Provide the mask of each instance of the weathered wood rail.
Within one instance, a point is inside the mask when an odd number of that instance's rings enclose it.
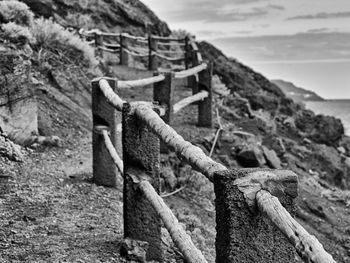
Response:
[[[172,115],[191,103],[199,100],[199,125],[211,126],[211,80],[212,64],[203,64],[200,53],[196,51],[192,53],[192,68],[179,72],[155,72],[155,76],[148,79],[133,81],[119,81],[115,79],[101,78],[92,81],[93,114],[95,127],[93,137],[93,178],[97,184],[112,186],[116,185],[117,167],[123,175],[124,191],[124,233],[125,237],[148,242],[147,260],[163,261],[161,229],[163,223],[187,262],[207,262],[203,255],[194,245],[191,239],[159,195],[160,179],[160,151],[161,141],[185,160],[196,170],[200,172],[214,184],[217,228],[216,245],[216,262],[295,262],[295,250],[305,262],[323,263],[336,261],[327,253],[315,237],[309,234],[293,217],[294,201],[298,193],[298,176],[291,171],[283,170],[257,169],[229,169],[209,157],[198,147],[183,139],[170,125]],[[126,102],[117,95],[119,88],[140,87],[152,84],[154,88],[154,99],[158,104],[146,102]],[[190,78],[193,85],[194,95],[174,104],[173,97],[176,78]],[[154,40],[167,42],[161,37],[153,37]],[[121,121],[122,129],[118,128]],[[210,116],[202,117],[201,114]],[[192,49],[196,49],[195,44]]]
[[[89,44],[95,46],[97,51],[100,51],[119,54],[119,60],[121,65],[129,66],[131,60],[137,58],[148,57],[148,70],[157,70],[162,59],[169,62],[182,62],[184,67],[187,69],[194,60],[193,56],[200,56],[196,60],[196,65],[201,64],[201,58],[193,38],[191,37],[186,37],[181,39],[155,36],[150,34],[146,37],[133,36],[126,33],[107,33],[96,30],[85,31],[81,29],[79,33],[80,36],[88,40]],[[107,37],[112,43],[105,41]]]

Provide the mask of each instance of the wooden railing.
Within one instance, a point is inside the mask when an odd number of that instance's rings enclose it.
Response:
[[[171,63],[176,62],[181,62],[186,69],[195,66],[191,62],[195,61],[197,65],[201,64],[202,60],[197,48],[193,37],[175,38],[163,37],[155,36],[151,34],[147,37],[138,37],[125,33],[108,33],[97,30],[92,30],[88,31],[80,30],[79,35],[87,40],[90,44],[95,46],[97,51],[113,53],[119,54],[119,60],[121,65],[130,66],[130,60],[137,58],[148,58],[148,70],[157,70],[162,60],[163,61],[167,61]],[[109,42],[105,41],[108,37]]]
[[[214,184],[216,199],[216,262],[295,262],[295,250],[305,262],[325,263],[335,262],[331,255],[326,252],[316,238],[308,233],[291,215],[295,209],[294,200],[298,195],[298,176],[291,171],[283,170],[257,169],[236,169],[230,170],[210,158],[198,147],[185,140],[170,126],[172,115],[191,103],[202,100],[199,104],[199,125],[211,126],[211,63],[203,64],[200,53],[194,52],[192,68],[179,72],[156,72],[153,78],[135,81],[119,81],[115,79],[101,78],[92,81],[93,116],[94,120],[93,145],[93,178],[96,183],[107,186],[115,186],[119,170],[124,177],[124,237],[148,242],[147,260],[163,261],[161,234],[162,222],[187,262],[207,262],[203,255],[194,245],[191,239],[159,195],[160,181],[160,141],[207,178]],[[148,102],[126,102],[117,95],[118,89],[148,85],[153,83],[155,104]],[[177,103],[173,103],[174,82],[175,78],[189,78],[195,94]],[[154,38],[159,40],[164,38]],[[193,50],[197,47],[193,45]]]

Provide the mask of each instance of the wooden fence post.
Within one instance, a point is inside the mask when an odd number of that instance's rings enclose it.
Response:
[[[100,31],[98,31],[94,33],[95,47],[95,56],[100,57],[102,57],[103,51],[99,49],[99,47],[103,47],[104,43],[103,38],[103,36]]]
[[[151,71],[155,71],[158,70],[158,59],[156,55],[155,54],[157,51],[157,40],[152,37],[152,35],[149,35],[148,37],[149,55],[149,65],[148,69]]]
[[[255,193],[259,191],[263,188],[270,189],[271,193],[277,196],[286,209],[293,214],[295,210],[294,199],[297,194],[297,176],[289,171],[275,170],[264,170],[242,169],[221,172],[217,172],[214,176],[214,186],[216,198],[216,227],[217,231],[216,242],[216,262],[227,262],[231,263],[236,262],[243,262],[252,263],[256,262],[275,263],[294,262],[296,253],[295,250],[286,237],[275,227],[271,223],[268,218],[264,217],[258,210],[256,206]],[[251,192],[243,192],[249,188]],[[241,180],[242,184],[237,180]]]
[[[212,82],[211,84],[212,78],[212,64],[213,63],[209,62],[207,68],[199,73],[198,80],[198,91],[199,93],[202,89],[208,92],[208,97],[203,100],[198,102],[198,126],[205,127],[212,127]]]
[[[172,72],[154,72],[154,76],[158,76],[160,74],[164,75],[165,79],[163,81],[154,83],[153,86],[153,101],[157,102],[159,105],[165,108],[165,114],[162,118],[166,124],[171,124],[172,119],[173,115],[173,108],[174,100],[173,102],[174,80],[174,73]]]
[[[93,141],[92,145],[93,149],[93,180],[96,184],[106,186],[115,187],[116,185],[117,176],[119,172],[112,159],[104,143],[104,140],[101,131],[98,127],[104,126],[109,128],[110,134],[110,138],[119,155],[122,156],[121,137],[121,113],[109,104],[108,103],[99,86],[99,79],[92,80],[92,104],[93,124],[97,129],[93,128]],[[113,79],[106,79],[113,90],[117,90],[117,80]]]
[[[126,37],[125,37],[123,33],[121,33],[120,36],[120,65],[128,66],[129,64],[129,54],[127,53],[128,45],[127,41],[128,41]]]
[[[137,240],[146,241],[150,244],[147,253],[147,260],[157,260],[162,262],[163,258],[162,252],[161,229],[161,220],[154,209],[137,188],[137,180],[134,175],[139,176],[143,174],[147,174],[147,179],[159,194],[160,180],[160,153],[159,149],[160,145],[158,137],[150,131],[146,125],[136,117],[134,112],[136,105],[141,102],[129,103],[124,104],[123,113],[123,134],[124,178],[124,232],[125,238],[129,238]]]
[[[185,39],[185,68],[188,69],[189,67],[189,60],[191,56],[190,55],[189,43],[190,39],[189,36],[186,36]]]

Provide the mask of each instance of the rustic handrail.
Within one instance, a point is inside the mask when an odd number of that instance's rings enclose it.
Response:
[[[114,49],[102,46],[98,46],[97,49],[112,53],[118,53],[119,51],[119,49]]]
[[[156,56],[165,60],[172,61],[178,61],[183,60],[186,58],[184,57],[177,57],[175,58],[166,56],[161,54],[157,52],[152,52],[152,54]]]
[[[176,113],[180,111],[182,109],[191,104],[195,102],[200,101],[209,96],[209,94],[207,91],[203,90],[191,96],[187,97],[180,101],[175,104],[174,103],[173,109],[174,113]]]
[[[125,102],[124,100],[123,100],[113,91],[108,82],[106,79],[102,79],[99,81],[99,85],[101,90],[109,103],[118,110],[121,111]]]
[[[132,51],[129,49],[124,48],[124,51],[129,54],[136,57],[147,57],[150,55],[147,53],[139,53]]]
[[[185,46],[185,43],[178,42],[174,42],[175,41],[171,42],[167,43],[169,42],[158,42],[158,45],[163,46],[171,46],[178,47],[176,46],[183,47]]]
[[[118,88],[123,88],[121,89],[136,87],[140,87],[150,85],[155,83],[160,82],[164,80],[164,76],[163,75],[159,75],[157,76],[151,77],[143,79],[138,80],[122,81],[118,81]]]
[[[197,74],[203,70],[207,68],[207,64],[203,63],[199,65],[189,69],[183,71],[177,72],[175,72],[175,78],[180,79],[184,78]]]
[[[334,263],[336,262],[331,255],[327,253],[324,249],[322,245],[315,236],[311,235],[294,219],[291,216],[285,208],[281,204],[277,198],[271,195],[268,191],[264,190],[260,190],[256,195],[257,204],[261,212],[266,215],[279,230],[287,237],[291,244],[295,246],[297,252],[300,256],[305,262],[326,263]]]
[[[221,164],[216,162],[210,158],[204,153],[202,149],[198,147],[193,145],[187,141],[180,135],[171,127],[164,122],[158,115],[158,114],[148,107],[141,105],[135,110],[135,114],[158,136],[169,146],[173,148],[175,152],[190,163],[194,169],[202,173],[211,181],[213,180],[213,176],[216,171],[226,170],[227,168]]]
[[[206,259],[205,259],[200,250],[198,250],[192,241],[190,237],[182,227],[179,223],[177,219],[170,209],[165,203],[162,198],[158,195],[151,184],[148,181],[144,180],[139,183],[139,188],[147,199],[152,205],[162,220],[166,228],[170,234],[174,242],[177,246],[183,255],[186,262],[191,263],[207,263]]]
[[[179,38],[165,37],[152,35],[151,37],[156,40],[165,41],[181,42],[184,42],[186,38]]]
[[[105,129],[101,131],[104,138],[105,145],[110,155],[121,174],[123,173],[124,169],[123,161],[122,160],[119,156],[112,143],[107,130]]]

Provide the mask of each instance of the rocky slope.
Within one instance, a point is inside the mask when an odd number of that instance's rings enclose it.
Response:
[[[90,88],[89,82],[94,76],[121,74],[118,67],[92,67],[83,62],[81,52],[60,45],[38,49],[36,45],[24,45],[3,40],[0,35],[1,69],[6,69],[6,78],[16,79],[16,73],[22,72],[16,65],[7,63],[11,54],[27,62],[29,78],[27,85],[18,77],[19,86],[34,89],[38,102],[38,133],[42,136],[58,135],[62,139],[61,148],[49,149],[40,145],[34,150],[27,149],[23,166],[15,164],[5,155],[3,173],[11,176],[15,186],[8,195],[0,200],[8,205],[3,223],[7,227],[0,231],[0,237],[8,262],[25,260],[33,249],[30,242],[36,245],[34,254],[29,259],[37,262],[63,259],[74,260],[83,259],[87,262],[121,262],[115,248],[120,245],[120,190],[107,190],[94,187],[86,180],[91,177],[90,134],[91,129]],[[324,245],[335,257],[338,262],[348,262],[350,254],[349,217],[350,194],[348,190],[350,186],[350,140],[343,135],[343,127],[338,119],[317,115],[303,108],[285,95],[277,86],[245,65],[227,57],[219,50],[208,43],[202,41],[200,48],[204,58],[215,62],[215,106],[219,111],[224,127],[212,157],[230,167],[263,167],[291,169],[299,175],[300,193],[297,203],[297,217],[307,230],[318,237]],[[165,199],[211,263],[215,261],[215,223],[214,192],[209,182],[171,154],[162,156],[163,191],[172,191],[185,186],[184,191]],[[36,1],[24,0],[38,15],[51,16],[63,25],[76,26],[71,22],[72,14],[82,15],[93,14],[92,19],[87,24],[87,28],[98,28],[112,31],[120,29],[138,34],[145,33],[145,21],[152,24],[155,33],[166,34],[170,31],[154,14],[138,1],[99,1],[94,3],[87,1],[66,1],[62,0]],[[209,152],[212,146],[216,129],[194,129],[196,112],[194,105],[182,112],[174,122],[174,127],[186,138]],[[122,95],[126,100],[151,99],[149,87],[142,93],[138,90],[125,91]],[[98,249],[86,251],[77,244],[73,233],[84,233],[80,237],[90,248],[94,243],[93,231],[99,237]],[[118,225],[99,227],[101,213],[112,222],[114,211],[118,214]],[[37,204],[41,206],[36,210],[22,208],[23,204]],[[117,202],[116,206],[102,208],[112,198]],[[185,96],[190,89],[181,89],[177,96]],[[89,206],[96,197],[100,201],[96,204]],[[35,236],[31,229],[41,230]],[[0,87],[4,91],[7,86],[3,83]],[[80,215],[75,214],[76,210],[82,211]],[[83,151],[82,158],[76,156]],[[57,247],[63,242],[65,247]],[[88,196],[86,200],[79,195]],[[82,199],[87,202],[81,206]],[[32,53],[28,55],[28,46]],[[74,212],[74,218],[68,218]],[[116,231],[117,237],[110,231]],[[16,215],[17,210],[21,216]]]
[[[153,33],[159,35],[168,35],[170,31],[166,23],[162,21],[148,8],[141,1],[135,0],[112,1],[108,0],[89,1],[81,0],[74,1],[66,0],[21,0],[26,3],[37,16],[42,16],[46,18],[52,18],[60,24],[66,27],[72,27],[77,29],[82,28],[88,29],[95,28],[108,32],[128,32],[137,35],[145,34],[147,26],[149,26]]]
[[[277,85],[287,96],[291,98],[295,101],[297,102],[302,101],[322,101],[325,100],[314,92],[295,86],[292,82],[290,82],[282,80],[271,80],[271,82]]]

